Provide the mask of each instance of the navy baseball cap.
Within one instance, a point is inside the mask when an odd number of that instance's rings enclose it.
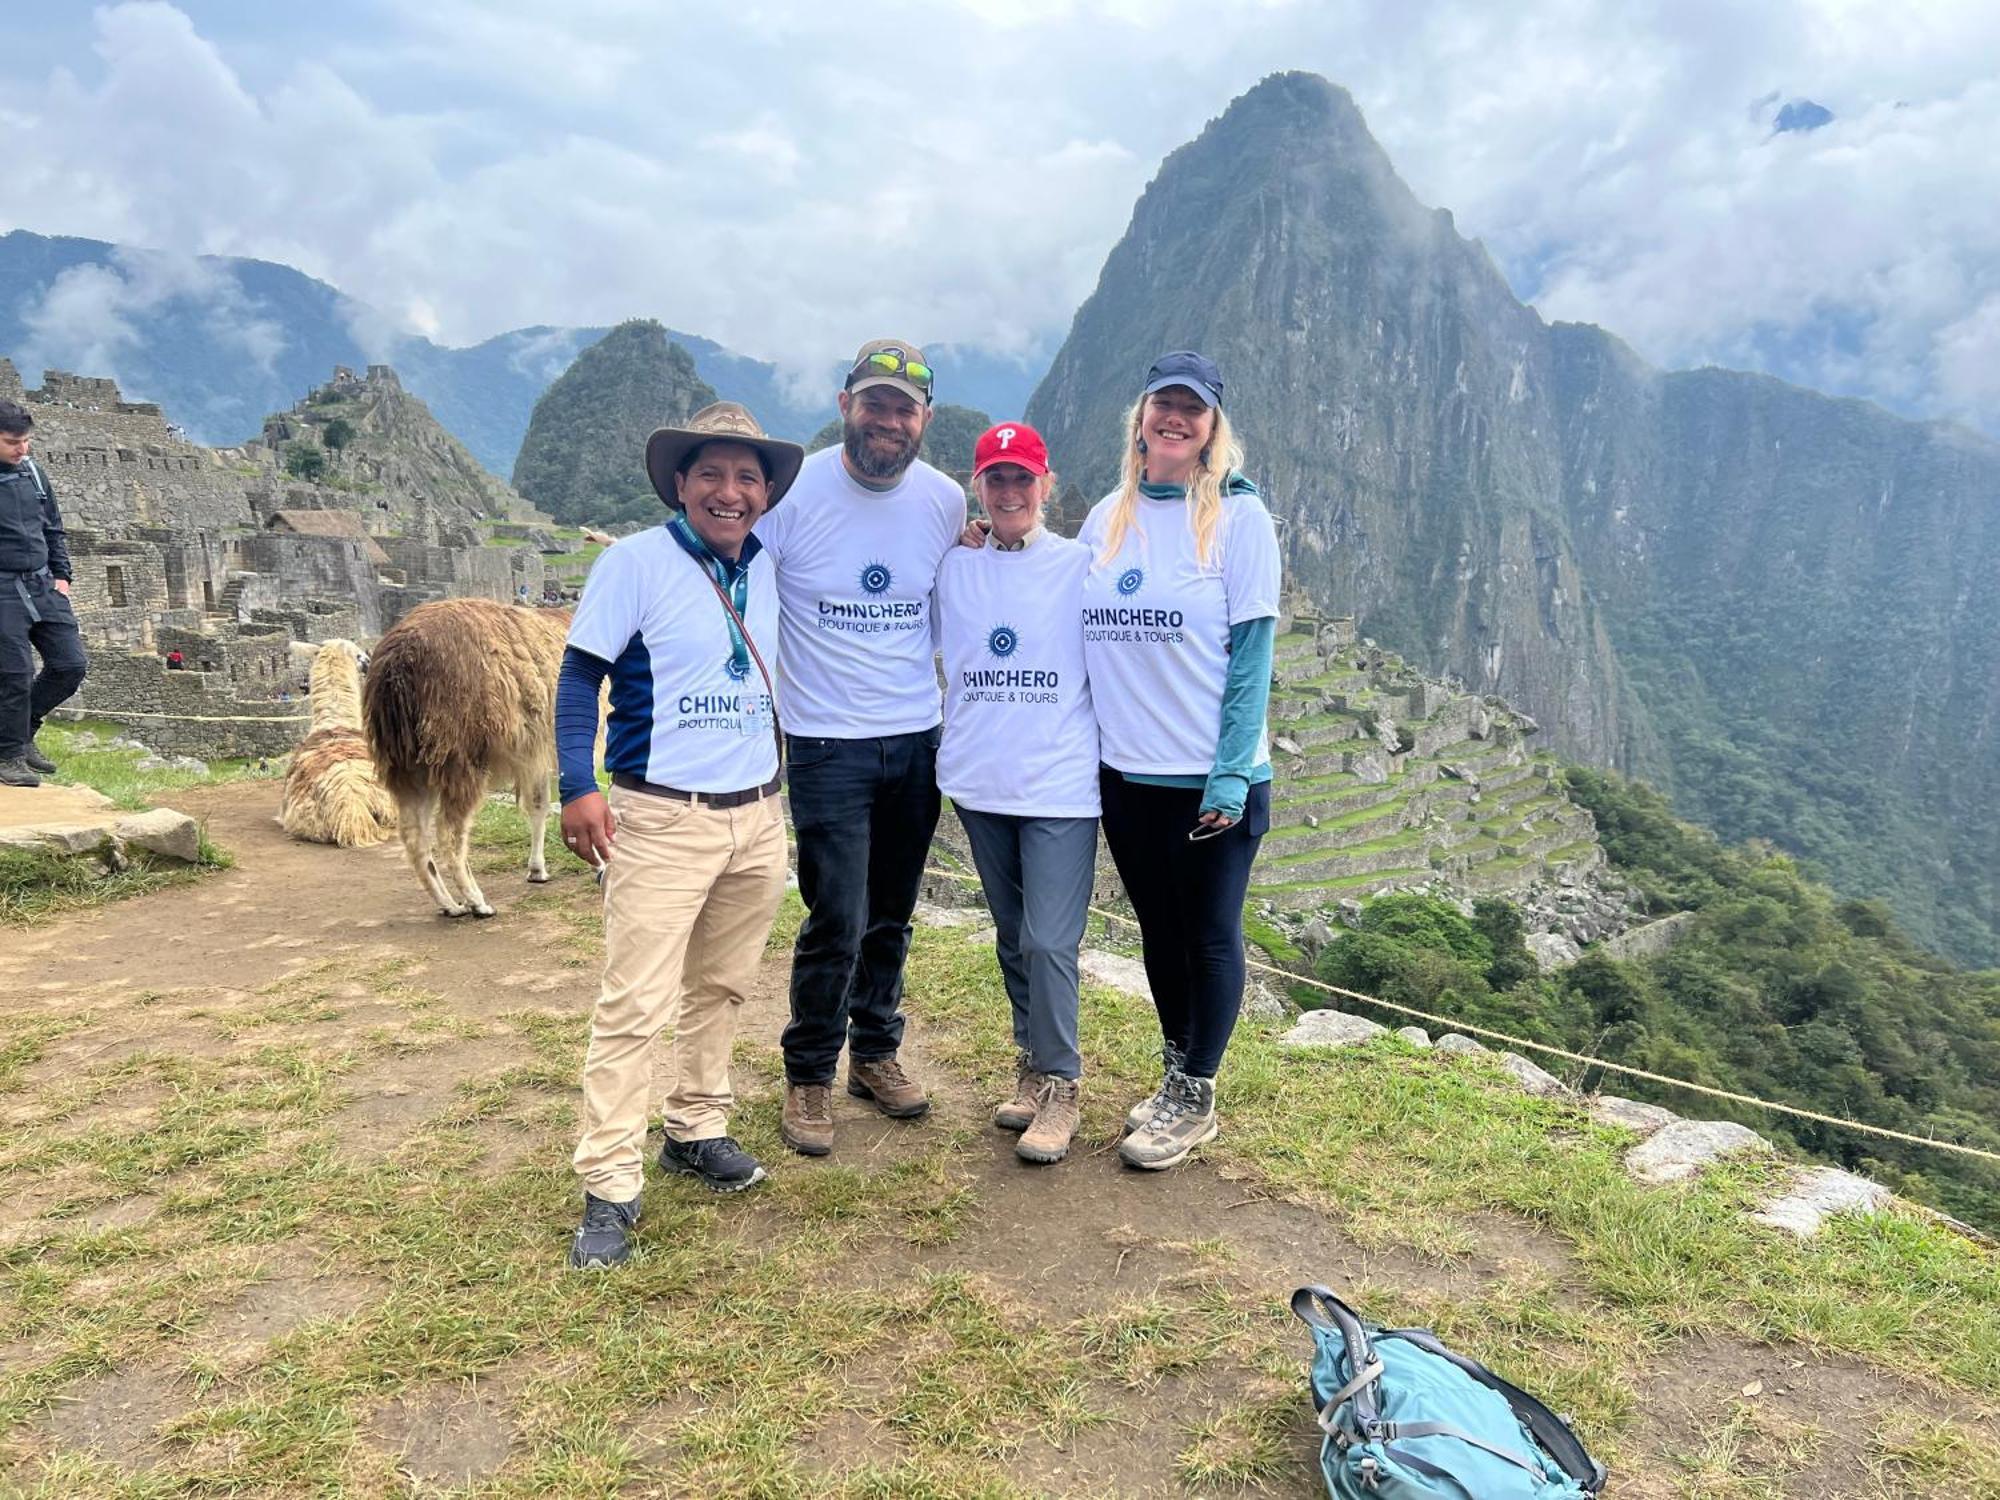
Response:
[[[1214,362],[1195,351],[1175,351],[1160,356],[1148,371],[1142,395],[1149,395],[1162,389],[1177,385],[1189,387],[1211,408],[1221,405],[1224,384],[1219,368]]]

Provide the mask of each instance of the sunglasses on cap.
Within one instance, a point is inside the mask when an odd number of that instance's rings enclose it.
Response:
[[[847,379],[850,387],[855,380],[875,375],[904,377],[928,393],[933,379],[933,371],[927,364],[909,359],[898,351],[884,350],[869,354],[855,365]]]

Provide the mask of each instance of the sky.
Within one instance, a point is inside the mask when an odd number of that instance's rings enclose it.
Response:
[[[394,325],[458,345],[526,324],[582,325],[647,315],[814,377],[874,333],[973,345],[1040,365],[1059,343],[1162,158],[1269,71],[1303,67],[1346,86],[1417,196],[1450,210],[1545,317],[1600,322],[1662,366],[1725,364],[2000,431],[2000,7],[1989,0],[1604,0],[927,0],[685,5],[664,0],[328,0],[311,8],[248,0],[10,0],[0,127],[10,157],[0,225],[168,250],[277,259],[332,283]],[[86,281],[37,314],[44,328],[117,317],[133,291]]]

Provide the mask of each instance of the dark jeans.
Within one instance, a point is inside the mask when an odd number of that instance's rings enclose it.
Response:
[[[895,1054],[905,1029],[900,1004],[910,922],[941,805],[935,773],[939,729],[881,738],[839,739],[787,736],[790,811],[795,829],[800,893],[809,912],[796,941],[791,982],[791,1019],[781,1038],[787,1078],[797,1084],[831,1084],[843,1042],[854,1060],[872,1061]]]
[[[0,761],[21,756],[48,713],[72,696],[84,680],[87,662],[82,640],[70,602],[56,590],[46,572],[36,575],[0,574]],[[36,671],[36,655],[42,664]]]
[[[1223,834],[1199,841],[1188,840],[1200,811],[1201,788],[1161,787],[1130,781],[1111,767],[1100,767],[1103,833],[1141,928],[1144,962],[1165,1042],[1182,1051],[1189,1075],[1213,1079],[1220,1065],[1240,1008],[1246,973],[1242,931],[1242,910],[1257,849],[1269,825],[1269,782],[1250,786],[1243,816]]]

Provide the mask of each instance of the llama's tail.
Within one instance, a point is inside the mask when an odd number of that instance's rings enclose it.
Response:
[[[425,741],[426,680],[420,642],[409,639],[386,638],[373,659],[363,685],[363,716],[368,745],[379,781],[398,802],[409,802],[424,796],[430,784],[430,768]]]

